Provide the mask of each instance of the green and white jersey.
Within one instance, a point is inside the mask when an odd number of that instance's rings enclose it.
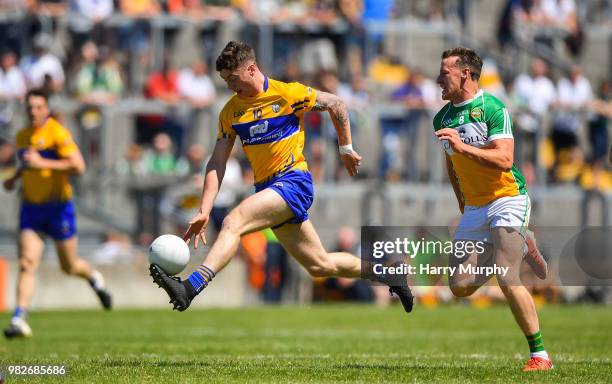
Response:
[[[461,139],[465,143],[480,148],[485,147],[495,140],[513,138],[511,117],[507,109],[501,101],[489,94],[480,90],[473,99],[457,104],[448,103],[434,116],[433,125],[435,131],[444,128],[452,128],[458,131]],[[450,158],[457,177],[460,190],[463,195],[466,205],[481,206],[501,197],[523,194],[527,192],[525,180],[514,164],[509,171],[497,170],[481,164],[463,155],[454,153],[448,142],[442,141],[443,147]]]

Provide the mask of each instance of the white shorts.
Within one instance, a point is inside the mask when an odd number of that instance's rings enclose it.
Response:
[[[530,199],[527,194],[508,197],[501,197],[483,206],[466,206],[454,236],[454,240],[462,240],[483,241],[487,243],[492,243],[491,234],[491,229],[497,227],[512,227],[523,235],[528,227],[531,207]]]

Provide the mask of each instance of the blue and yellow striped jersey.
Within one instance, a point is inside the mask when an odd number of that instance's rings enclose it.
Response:
[[[240,97],[235,94],[227,103],[220,114],[219,119],[218,139],[240,137],[244,150],[253,170],[256,184],[264,181],[271,176],[279,172],[292,169],[307,170],[307,164],[303,155],[304,137],[303,114],[314,107],[316,99],[316,90],[299,83],[286,83],[265,77],[263,93],[251,98]]]
[[[27,127],[19,131],[16,137],[16,144],[19,158],[23,161],[23,154],[29,147],[38,151],[42,157],[52,159],[64,158],[78,150],[69,131],[53,118],[49,118],[43,126],[38,128]],[[35,169],[25,167],[21,175],[22,185],[22,198],[24,202],[38,204],[69,201],[72,197],[72,190],[68,180],[68,172],[45,169]]]

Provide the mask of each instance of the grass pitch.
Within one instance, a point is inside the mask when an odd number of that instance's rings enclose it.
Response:
[[[417,307],[414,313],[406,316],[398,306],[386,309],[364,306],[333,306],[191,310],[181,313],[164,310],[120,310],[108,313],[96,311],[33,312],[30,318],[34,333],[32,340],[0,340],[0,365],[20,364],[65,365],[70,368],[66,377],[8,377],[6,382],[43,383],[195,383],[242,382],[265,383],[408,383],[416,382],[479,383],[483,382],[600,383],[612,381],[612,308],[583,306],[547,307],[539,310],[545,344],[554,359],[555,371],[543,373],[522,373],[521,368],[527,357],[527,345],[515,324],[507,307],[501,306],[482,310],[456,305],[429,310]],[[9,314],[2,314],[1,325],[8,323]]]

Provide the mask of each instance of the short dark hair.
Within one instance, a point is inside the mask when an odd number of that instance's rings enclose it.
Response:
[[[240,67],[247,62],[256,60],[255,52],[249,45],[243,42],[230,41],[225,47],[216,60],[216,70],[219,72],[225,69],[232,71]]]
[[[457,66],[462,66],[467,67],[470,71],[471,78],[474,80],[478,80],[480,76],[483,62],[479,55],[473,50],[469,48],[461,47],[455,47],[447,50],[443,52],[441,58],[443,59],[451,57],[458,57],[459,59],[456,63]]]
[[[43,89],[39,88],[35,89],[32,89],[28,91],[25,98],[26,102],[32,96],[40,97],[44,98],[47,104],[48,104],[49,100],[49,95],[47,91]]]

